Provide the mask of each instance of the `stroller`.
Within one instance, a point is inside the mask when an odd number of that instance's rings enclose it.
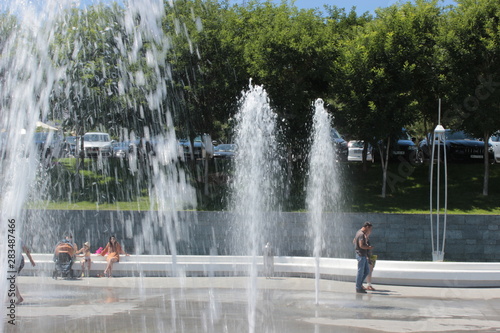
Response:
[[[74,250],[71,245],[65,242],[61,242],[56,248],[55,255],[54,254],[55,269],[52,276],[55,280],[58,277],[68,278],[72,279],[74,276],[72,267],[73,263],[73,258]]]

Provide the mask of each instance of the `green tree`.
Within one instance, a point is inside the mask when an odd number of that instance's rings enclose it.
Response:
[[[223,128],[237,108],[237,97],[248,81],[245,75],[241,73],[243,67],[241,63],[242,54],[238,52],[233,41],[227,39],[227,31],[232,29],[231,23],[235,20],[233,14],[228,8],[227,2],[192,0],[176,0],[173,7],[167,9],[167,14],[164,24],[165,31],[171,34],[173,46],[169,51],[168,59],[172,67],[172,83],[170,87],[171,95],[175,97],[171,101],[175,116],[178,129],[182,136],[192,139],[197,135],[207,133],[214,135],[214,139],[223,139],[227,141],[227,137],[220,138],[219,136]]]
[[[488,195],[489,164],[488,151],[488,140],[491,134],[500,128],[500,8],[500,2],[493,0],[476,1],[470,0],[459,0],[457,6],[449,12],[443,44],[447,52],[447,60],[449,64],[450,78],[454,86],[454,105],[451,112],[459,116],[458,123],[455,119],[454,125],[484,140],[484,166],[483,195]]]
[[[415,23],[414,7],[410,3],[402,6],[395,5],[378,11],[376,19],[359,28],[353,38],[345,40],[342,48],[343,56],[337,66],[341,80],[336,82],[338,94],[333,104],[337,107],[336,117],[339,123],[358,139],[374,143],[380,147],[383,175],[382,197],[386,197],[386,185],[392,181],[388,178],[387,169],[389,158],[390,144],[397,139],[403,127],[410,125],[414,121],[418,103],[413,93],[415,78],[418,73],[418,62],[421,58],[419,52],[420,44],[415,31],[418,27]]]
[[[165,42],[147,38],[139,33],[134,34],[127,31],[124,9],[116,4],[109,6],[99,5],[91,6],[84,9],[74,9],[61,19],[52,48],[57,65],[66,71],[66,79],[61,81],[53,96],[53,117],[64,120],[64,127],[80,135],[90,130],[100,130],[109,132],[116,137],[121,136],[122,129],[135,133],[137,137],[156,134],[162,131],[167,120],[165,114],[160,111],[163,102],[161,92],[165,84],[165,79],[168,69],[161,54],[166,47]],[[143,19],[139,13],[133,13],[131,19],[136,26],[140,26]]]
[[[310,121],[312,104],[316,98],[325,98],[328,91],[328,83],[332,79],[330,65],[337,55],[335,44],[337,39],[332,36],[327,29],[323,18],[315,10],[301,10],[285,1],[280,5],[276,5],[270,1],[262,2],[251,2],[247,5],[237,7],[238,23],[233,29],[233,34],[231,38],[241,44],[247,69],[247,75],[256,84],[263,85],[269,95],[272,106],[278,114],[280,119],[284,119],[286,124],[285,132],[290,140],[289,145],[293,147],[302,147],[308,135],[307,123]]]

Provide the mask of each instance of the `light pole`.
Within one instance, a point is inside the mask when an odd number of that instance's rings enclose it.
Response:
[[[445,129],[440,123],[441,101],[439,101],[439,117],[438,124],[434,131],[432,141],[432,146],[430,180],[430,218],[431,230],[432,252],[433,261],[443,261],[444,257],[444,252],[446,233],[447,205],[447,168],[446,145],[446,140]],[[441,162],[441,145],[443,148],[443,157],[442,161],[444,165],[444,209],[443,220],[442,239],[440,239],[440,200],[441,170],[440,166]],[[436,162],[437,166],[436,179],[436,213],[434,218],[433,203],[433,189],[434,179],[433,174],[434,164],[434,160],[436,145],[437,147],[437,158]],[[434,220],[436,225],[435,236],[435,240],[434,237]]]

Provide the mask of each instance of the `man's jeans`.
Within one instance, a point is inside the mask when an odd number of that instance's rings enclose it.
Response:
[[[366,256],[359,256],[356,252],[356,258],[358,262],[358,267],[356,279],[356,290],[361,290],[363,286],[363,282],[369,274],[370,269],[368,261]]]

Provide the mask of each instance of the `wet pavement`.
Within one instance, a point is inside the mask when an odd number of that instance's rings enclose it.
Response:
[[[364,294],[355,294],[353,282],[320,280],[320,290],[316,299],[315,280],[284,277],[268,279],[259,277],[255,282],[246,277],[191,277],[179,278],[153,277],[85,278],[73,280],[54,280],[48,277],[32,277],[20,276],[17,281],[25,301],[15,309],[15,327],[4,320],[4,332],[238,332],[291,332],[461,332],[500,332],[500,288],[434,288],[381,285],[373,285],[378,290]]]

